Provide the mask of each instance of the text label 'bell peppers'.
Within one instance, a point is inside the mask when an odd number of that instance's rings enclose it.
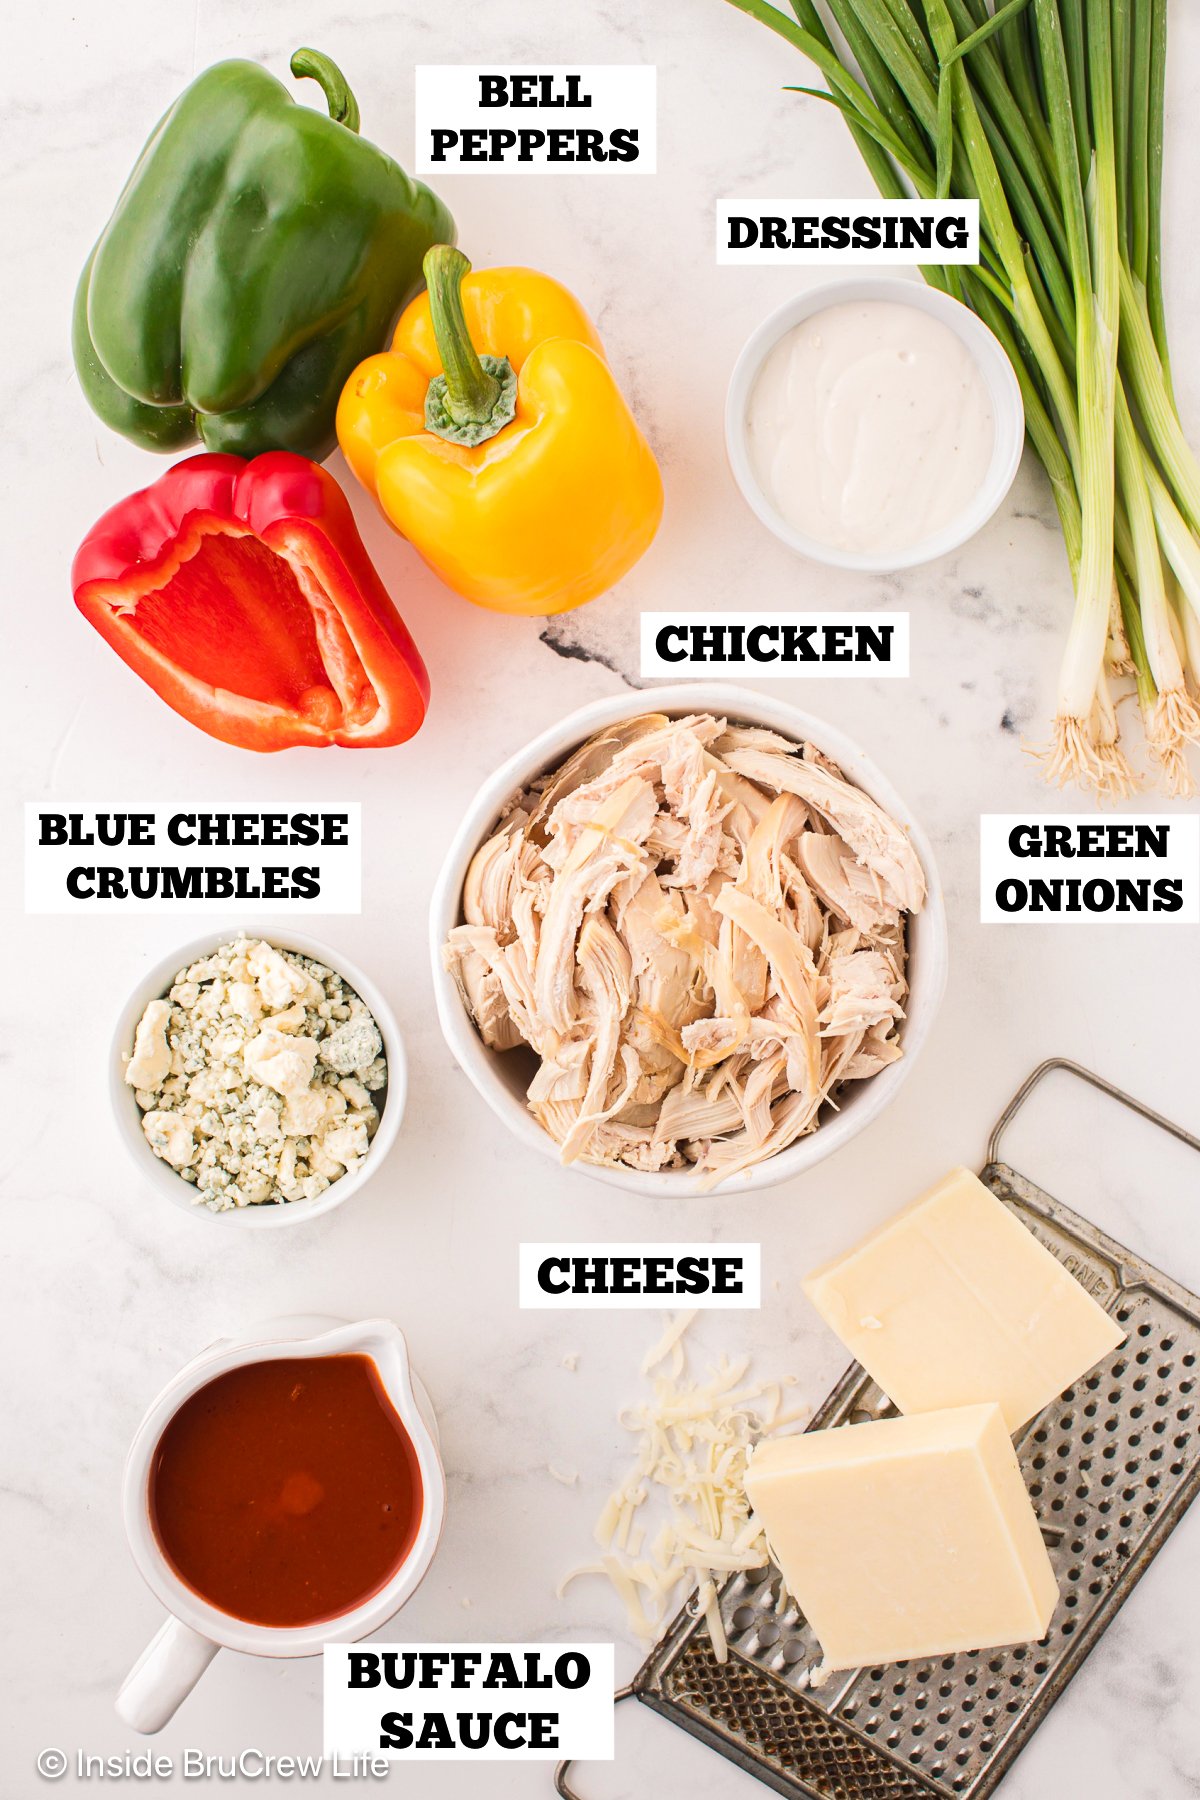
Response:
[[[118,503],[97,522],[77,552],[71,575],[77,606],[124,661],[180,715],[217,739],[251,750],[272,751],[303,745],[376,748],[403,742],[419,730],[430,690],[423,661],[364,548],[345,495],[325,469],[293,454],[275,451],[248,462],[230,455],[200,454],[178,464],[151,486]]]
[[[519,614],[555,614],[603,594],[628,571],[651,543],[662,515],[663,489],[657,464],[615,381],[590,318],[565,288],[544,274],[517,267],[474,271],[459,251],[439,245],[424,259],[428,290],[411,303],[398,322],[391,348],[364,361],[347,381],[336,416],[339,442],[357,477],[375,494],[386,516],[452,589],[482,606]]]
[[[400,309],[420,285],[422,257],[432,244],[453,236],[453,221],[439,200],[375,146],[358,137],[358,108],[337,66],[315,51],[298,50],[291,61],[293,75],[315,77],[325,92],[330,116],[294,103],[289,90],[266,70],[248,61],[227,61],[202,72],[173,104],[149,140],[80,279],[72,340],[83,393],[101,420],[145,448],[172,451],[201,439],[208,449],[250,456],[278,447],[322,459],[333,448],[335,408],[342,385],[360,358],[381,346]]]

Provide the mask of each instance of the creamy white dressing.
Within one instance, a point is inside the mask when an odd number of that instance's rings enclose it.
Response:
[[[761,487],[783,519],[810,538],[839,550],[868,554],[909,549],[956,521],[976,497],[987,475],[995,440],[995,425],[988,387],[970,351],[950,328],[919,308],[896,302],[867,300],[832,305],[802,321],[779,340],[762,364],[747,407],[747,442],[751,463]]]

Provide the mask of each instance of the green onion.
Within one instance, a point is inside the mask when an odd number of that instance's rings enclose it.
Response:
[[[926,268],[926,279],[969,304],[994,331],[1013,364],[1024,399],[1028,440],[1049,476],[1076,595],[1046,772],[1109,797],[1130,792],[1134,779],[1119,742],[1111,679],[1133,678],[1152,760],[1172,792],[1192,791],[1185,750],[1200,737],[1200,468],[1179,418],[1172,385],[1162,290],[1161,223],[1167,0],[827,0],[840,40],[829,31],[812,0],[790,0],[793,17],[771,0],[728,0],[800,50],[821,71],[829,90],[807,89],[841,111],[880,191],[891,198],[949,196],[979,200],[981,261],[976,268]]]

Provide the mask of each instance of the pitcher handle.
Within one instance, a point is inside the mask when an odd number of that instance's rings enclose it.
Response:
[[[175,1618],[169,1618],[144,1650],[123,1683],[116,1700],[116,1711],[123,1721],[139,1733],[150,1735],[162,1730],[207,1669],[220,1646]]]

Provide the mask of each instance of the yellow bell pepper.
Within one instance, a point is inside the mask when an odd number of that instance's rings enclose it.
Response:
[[[663,490],[658,466],[614,379],[593,324],[565,287],[543,274],[517,267],[471,272],[468,260],[451,246],[436,246],[424,259],[428,290],[410,304],[397,323],[391,348],[360,363],[343,388],[337,414],[337,440],[357,478],[374,493],[385,515],[450,587],[476,604],[516,614],[555,613],[580,605],[609,589],[649,547],[662,516]]]

